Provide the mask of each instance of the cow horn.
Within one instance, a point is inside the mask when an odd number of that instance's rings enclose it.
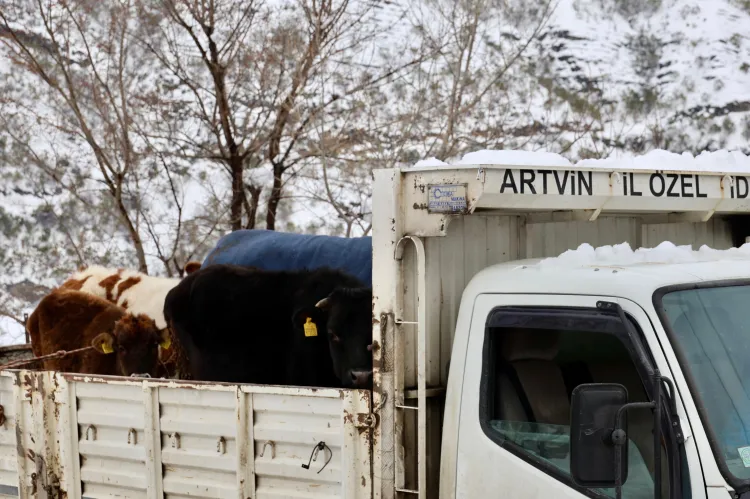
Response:
[[[330,302],[330,301],[328,297],[326,297],[317,302],[315,306],[316,308],[325,309],[329,306]]]

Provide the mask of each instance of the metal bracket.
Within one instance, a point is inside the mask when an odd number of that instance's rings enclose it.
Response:
[[[180,437],[179,433],[176,432],[171,435],[171,444],[174,449],[179,449],[180,447]]]
[[[86,440],[96,440],[96,428],[95,426],[90,424],[91,425],[88,425],[85,431],[85,436]]]
[[[127,443],[130,445],[136,445],[137,443],[137,432],[134,428],[130,428],[128,431]]]
[[[379,422],[379,418],[377,414],[371,413],[357,413],[356,418],[353,425],[357,428],[366,428],[373,429],[377,426]]]
[[[275,458],[275,442],[271,440],[269,440],[264,443],[260,453],[259,452],[259,457],[263,457],[265,452],[266,446],[270,445],[271,449],[271,459]]]

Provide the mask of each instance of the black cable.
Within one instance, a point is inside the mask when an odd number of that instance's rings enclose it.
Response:
[[[328,450],[329,456],[327,460],[321,469],[317,473],[319,474],[328,465],[332,458],[332,452],[330,448],[326,444],[324,441],[321,441],[316,444],[311,453],[309,460],[307,464],[301,464],[302,468],[309,469],[313,459],[319,451],[323,451]]]

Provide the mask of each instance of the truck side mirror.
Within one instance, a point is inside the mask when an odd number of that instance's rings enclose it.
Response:
[[[571,409],[570,452],[570,472],[576,484],[589,488],[611,488],[616,486],[619,478],[619,484],[624,483],[627,477],[628,468],[627,423],[625,410],[619,410],[627,404],[627,391],[622,384],[581,384],[572,391]],[[616,419],[620,411],[620,423],[618,429]],[[618,450],[622,451],[618,459]],[[618,468],[620,477],[616,477]]]

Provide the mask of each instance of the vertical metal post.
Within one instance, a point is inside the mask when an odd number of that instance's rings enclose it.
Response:
[[[235,415],[237,423],[236,445],[237,459],[237,485],[240,493],[238,497],[242,499],[256,496],[255,463],[254,421],[253,402],[253,393],[244,391],[242,386],[238,386],[236,393],[236,404]]]
[[[427,434],[426,385],[426,371],[427,367],[426,358],[426,258],[423,241],[419,237],[407,236],[399,240],[396,250],[396,259],[401,259],[403,249],[402,242],[409,240],[414,244],[417,258],[417,301],[418,305],[417,316],[417,395],[418,402],[417,407],[417,439],[418,445],[417,470],[418,484],[417,491],[419,499],[425,499],[427,490],[427,451],[426,446]],[[399,309],[399,315],[403,311]]]
[[[402,226],[403,216],[402,212],[401,189],[402,174],[398,169],[374,170],[373,195],[373,232],[372,236],[373,252],[373,269],[378,269],[373,274],[373,339],[380,348],[373,349],[373,404],[379,415],[379,423],[373,430],[373,499],[395,499],[397,486],[396,469],[400,443],[395,437],[398,430],[396,405],[395,384],[396,337],[394,316],[400,271],[400,265],[393,257],[393,252],[403,232]]]
[[[161,435],[160,416],[159,387],[150,385],[148,381],[142,381],[144,417],[144,431],[145,437],[143,445],[146,455],[147,485],[146,493],[149,499],[161,498],[164,494],[163,487],[162,446]]]

